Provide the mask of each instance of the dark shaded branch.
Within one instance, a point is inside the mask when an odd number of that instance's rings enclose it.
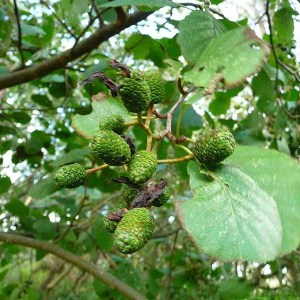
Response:
[[[278,62],[278,58],[276,52],[274,43],[273,38],[273,32],[271,19],[269,10],[270,6],[270,0],[267,0],[266,3],[266,9],[265,13],[267,17],[267,19],[269,30],[269,37],[272,51],[275,61],[276,72],[275,77],[275,89],[279,88],[278,87],[278,73],[279,69]]]
[[[0,241],[5,242],[11,244],[16,244],[32,248],[39,249],[52,254],[77,267],[81,270],[90,274],[99,280],[107,284],[110,288],[115,289],[129,299],[138,300],[146,300],[146,298],[131,287],[125,283],[108,273],[104,271],[100,271],[97,266],[86,261],[82,259],[82,258],[51,243],[35,239],[25,237],[20,235],[9,233],[0,232]]]
[[[112,24],[104,26],[98,30],[89,37],[85,39],[78,43],[75,47],[64,52],[50,59],[38,64],[16,72],[13,72],[7,75],[0,77],[0,89],[11,87],[20,84],[25,83],[30,81],[41,77],[53,71],[64,67],[70,62],[78,58],[83,55],[88,53],[97,48],[102,43],[107,40],[111,37],[119,33],[126,28],[136,24],[141,21],[147,18],[152,12],[138,12],[128,17],[123,23],[118,25]]]
[[[14,0],[14,10],[17,23],[18,33],[18,38],[17,47],[19,51],[21,59],[21,67],[23,68],[25,65],[25,60],[23,51],[22,46],[22,31],[21,27],[20,18],[19,12],[16,0]]]

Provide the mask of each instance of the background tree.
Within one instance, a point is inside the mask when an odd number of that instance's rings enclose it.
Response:
[[[0,158],[2,164],[0,182],[1,231],[0,298],[5,299],[173,299],[296,299],[299,295],[299,252],[300,232],[299,153],[300,149],[299,104],[299,38],[296,34],[299,27],[299,1],[268,0],[233,4],[228,1],[201,2],[122,0],[109,1],[95,0],[67,0],[57,1],[31,0],[15,1],[3,0],[0,5]],[[123,167],[108,167],[93,155],[89,146],[91,137],[99,130],[98,121],[115,113],[123,115],[129,128],[125,132],[138,150],[155,147],[159,162],[154,178],[167,180],[172,199],[163,206],[150,209],[155,218],[155,232],[145,247],[132,255],[120,254],[113,245],[113,235],[104,230],[103,218],[122,197],[121,184],[111,180],[128,175]],[[152,105],[146,114],[129,113],[115,95],[122,83],[118,66],[123,70],[159,70],[166,82],[163,103]],[[233,155],[219,168],[212,170],[201,167],[193,158],[194,141],[208,129],[225,128],[232,132],[238,144]],[[59,189],[52,176],[58,167],[79,162],[89,173],[85,185],[74,189]]]

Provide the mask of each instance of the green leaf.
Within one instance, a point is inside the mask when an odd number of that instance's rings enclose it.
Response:
[[[154,0],[150,1],[142,0],[117,0],[102,4],[101,3],[100,7],[115,7],[131,5],[137,6],[156,7],[163,7],[165,6],[176,7],[177,5],[171,1],[167,0]]]
[[[163,60],[165,59],[165,55],[163,47],[158,41],[154,39],[149,36],[140,34],[134,34],[126,41],[125,46],[126,51],[133,54],[135,59],[149,59],[153,61],[157,66],[161,67],[163,64]]]
[[[34,198],[37,199],[41,199],[48,196],[52,194],[60,189],[56,184],[52,175],[50,175],[50,176],[40,181],[32,186],[29,190],[29,195]]]
[[[0,174],[0,194],[6,193],[9,189],[11,185],[11,181],[9,177],[7,176],[1,176]]]
[[[26,207],[22,201],[16,199],[12,199],[5,205],[5,209],[14,215],[19,216],[23,216],[28,214],[29,209],[27,206]]]
[[[181,135],[191,136],[191,135],[194,130],[198,130],[203,127],[203,122],[202,118],[195,110],[192,106],[185,107],[185,106],[181,109],[185,111],[182,111],[179,109],[176,111],[172,119],[172,131],[175,132],[177,124],[180,120],[180,134]],[[180,119],[182,117],[181,121]]]
[[[109,251],[112,249],[113,245],[113,236],[104,229],[103,224],[103,219],[100,215],[92,228],[91,233],[91,234],[94,238],[96,243],[99,248],[105,251]]]
[[[228,158],[228,164],[238,166],[238,168],[248,175],[252,177],[261,188],[274,198],[277,204],[282,224],[283,236],[281,247],[279,254],[282,255],[290,252],[296,249],[300,242],[300,195],[299,191],[300,173],[300,164],[294,159],[284,154],[274,150],[269,150],[261,148],[249,147],[244,146],[237,148],[232,156]]]
[[[60,83],[65,82],[65,77],[63,75],[57,74],[50,74],[46,76],[44,76],[41,80],[41,82],[46,82],[44,83],[52,82],[56,82]]]
[[[273,19],[274,29],[274,31],[275,35],[279,42],[290,45],[293,43],[294,25],[293,15],[294,13],[293,9],[290,7],[284,7],[275,12]]]
[[[33,225],[33,228],[36,233],[38,237],[44,240],[49,240],[54,238],[58,235],[55,224],[51,222],[49,222],[51,221],[47,218],[36,221]]]
[[[35,154],[39,152],[44,145],[44,144],[50,140],[49,136],[43,131],[39,130],[34,130],[36,131],[32,132],[31,137],[25,145],[25,149],[26,153],[31,154]]]
[[[195,162],[190,162],[188,166],[188,170],[190,177],[190,185],[194,195],[192,199],[187,201],[177,201],[176,206],[178,215],[183,227],[188,233],[196,245],[206,253],[222,260],[248,260],[260,262],[264,262],[275,258],[279,251],[281,244],[282,232],[280,219],[276,204],[272,197],[267,193],[249,176],[236,167],[227,165],[222,165],[212,173],[210,173],[213,177],[201,173],[200,166]]]
[[[194,68],[184,74],[184,79],[199,87],[203,87],[207,88],[212,92],[216,89],[216,84],[220,81],[224,81],[225,86],[229,88],[237,86],[245,80],[247,76],[249,76],[261,68],[269,52],[269,48],[262,40],[258,38],[252,30],[243,28],[237,28],[224,33],[213,39],[200,55]]]
[[[282,70],[278,70],[270,65],[271,64],[265,64],[263,68],[264,70],[272,81],[275,81],[277,76],[278,76],[278,80],[280,80],[285,83],[287,82],[286,76],[285,75]]]
[[[226,95],[227,94],[220,92],[216,92],[218,93],[215,93],[213,101],[210,103],[209,108],[210,111],[213,115],[218,116],[219,116],[226,113],[230,106],[231,100],[231,98]]]
[[[64,165],[76,162],[79,162],[84,160],[86,156],[90,154],[91,150],[89,147],[84,147],[86,148],[78,149],[74,149],[65,154],[57,159],[51,163],[51,165],[53,168],[57,168]]]
[[[276,108],[276,101],[275,103],[276,97],[275,86],[274,84],[270,79],[267,73],[263,70],[257,75],[257,76],[253,78],[252,82],[252,86],[253,94],[258,97],[257,107],[259,111],[263,112],[267,114],[271,114],[275,112]]]
[[[31,96],[32,101],[42,106],[47,107],[51,107],[53,106],[52,103],[47,96],[48,95],[45,95],[35,94]]]
[[[30,36],[43,37],[45,34],[44,30],[39,27],[31,25],[25,24],[23,24],[22,27],[22,34],[24,34],[24,36]]]
[[[243,281],[237,278],[238,279],[234,278],[226,280],[225,280],[220,283],[218,293],[221,300],[228,300],[243,299],[247,299],[250,295],[252,289],[250,283],[246,281]]]
[[[183,55],[188,61],[193,62],[197,62],[200,55],[210,42],[216,37],[222,33],[226,32],[226,29],[221,22],[216,19],[209,13],[205,11],[194,11],[179,23],[179,33],[177,41],[180,46]]]
[[[72,127],[81,135],[86,138],[90,139],[99,129],[98,125],[99,121],[102,117],[106,117],[115,114],[121,115],[124,119],[128,121],[129,117],[128,112],[120,99],[116,98],[109,97],[104,99],[102,94],[97,94],[92,97],[93,101],[92,103],[93,111],[88,115],[75,115],[72,120]]]
[[[18,112],[16,111],[11,114],[12,119],[13,119],[18,123],[22,124],[26,124],[30,122],[31,120],[31,116],[24,112]]]
[[[239,123],[239,127],[244,130],[246,129],[249,130],[249,134],[253,137],[258,138],[262,135],[262,131],[265,125],[265,119],[260,112],[256,109],[251,113],[244,119]]]

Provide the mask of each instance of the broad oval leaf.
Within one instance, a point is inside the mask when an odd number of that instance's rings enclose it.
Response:
[[[154,0],[150,1],[140,0],[117,0],[102,4],[101,3],[100,7],[115,7],[131,5],[137,6],[156,7],[160,8],[165,6],[176,7],[177,5],[171,1],[167,0]]]
[[[37,183],[30,187],[29,192],[28,192],[30,196],[36,199],[42,199],[54,193],[60,189],[56,184],[52,175],[50,175],[50,176],[46,178],[41,180]]]
[[[245,173],[255,179],[256,183],[276,201],[281,220],[283,235],[282,244],[278,255],[283,255],[296,249],[300,243],[300,190],[300,163],[293,159],[287,155],[274,150],[245,146],[238,146],[233,155],[226,160],[229,165],[236,166]]]
[[[188,166],[188,172],[190,176],[190,184],[194,194],[193,199],[186,201],[177,201],[176,204],[177,213],[184,229],[188,232],[195,244],[206,253],[223,260],[248,260],[260,262],[264,262],[275,258],[280,248],[281,244],[282,232],[280,218],[276,204],[272,197],[267,193],[249,176],[237,168],[232,166],[222,165],[211,176],[201,173],[200,166],[195,162],[190,162]]]
[[[109,116],[115,114],[122,116],[127,122],[129,118],[129,115],[127,110],[120,99],[111,97],[107,98],[103,97],[103,95],[99,93],[99,94],[93,96],[92,99],[93,100],[92,105],[93,110],[90,114],[86,115],[75,115],[72,119],[72,126],[77,132],[79,134],[86,138],[90,139],[99,129],[98,125],[101,118]]]
[[[193,62],[197,62],[199,56],[203,51],[208,44],[216,37],[227,30],[225,26],[219,21],[213,17],[210,13],[203,11],[194,11],[179,23],[179,33],[177,39],[177,41],[180,46],[183,55],[188,61]]]
[[[0,194],[6,193],[9,189],[11,185],[11,181],[9,177],[4,175],[5,176],[1,176],[0,174]]]
[[[207,88],[212,93],[216,88],[216,86],[219,81],[223,81],[226,87],[230,88],[237,86],[244,81],[246,77],[254,73],[260,69],[266,59],[269,52],[269,49],[266,43],[259,39],[252,30],[245,28],[236,28],[220,35],[211,41],[211,43],[203,50],[194,68],[184,74],[184,79],[194,84],[195,86]]]
[[[80,162],[85,160],[86,157],[90,154],[91,150],[91,148],[89,147],[85,147],[83,148],[77,148],[72,150],[67,153],[63,154],[61,157],[54,159],[56,160],[50,163],[50,164],[53,168],[57,168],[64,165],[76,162]]]

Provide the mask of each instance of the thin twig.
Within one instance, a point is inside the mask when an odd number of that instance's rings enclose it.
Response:
[[[76,39],[76,35],[70,30],[65,22],[65,20],[61,20],[55,12],[55,10],[50,6],[49,6],[47,2],[43,0],[40,0],[41,4],[45,5],[51,12],[56,20],[61,24],[64,28],[72,37]]]
[[[145,127],[149,129],[150,128],[151,118],[154,106],[152,102],[149,107],[147,113],[147,118],[145,122]],[[147,143],[146,150],[149,151],[151,150],[152,141],[153,137],[152,133],[151,135],[147,135]]]
[[[270,7],[270,0],[267,0],[266,3],[266,9],[265,13],[267,17],[267,19],[269,30],[269,36],[271,47],[272,52],[274,57],[275,63],[276,72],[275,73],[275,86],[274,88],[277,94],[280,106],[287,115],[292,119],[298,118],[299,116],[292,115],[284,105],[278,85],[279,85],[279,61],[275,48],[275,46],[273,38],[273,31],[270,13],[269,9]]]
[[[160,138],[163,138],[165,136],[172,141],[179,143],[185,141],[184,137],[180,137],[178,138],[174,137],[172,133],[171,134],[172,118],[174,113],[178,107],[182,104],[189,93],[193,92],[196,88],[194,86],[187,91],[183,93],[179,99],[168,112],[166,115],[167,123],[166,122],[166,127],[164,131],[160,136]],[[164,117],[164,115],[160,115],[163,117]]]
[[[72,218],[69,225],[65,231],[64,230],[63,234],[54,240],[54,243],[57,243],[63,239],[69,232],[72,228],[74,224],[74,223],[81,212],[83,208],[88,197],[87,196],[87,189],[85,186],[84,193],[84,194],[80,203],[80,205],[78,209]]]
[[[147,136],[152,135],[152,133],[149,127],[145,125],[143,121],[142,122],[142,117],[141,113],[139,113],[137,114],[138,118],[138,125],[146,132]]]
[[[187,155],[183,157],[170,159],[166,159],[158,160],[158,164],[172,163],[176,163],[189,160],[194,158],[194,154],[191,154]]]
[[[278,58],[276,52],[274,43],[273,38],[273,32],[271,19],[269,10],[270,6],[270,0],[267,0],[266,3],[266,9],[265,13],[267,17],[267,19],[269,30],[269,36],[271,47],[272,52],[275,60],[276,73],[275,74],[275,89],[278,89],[278,73],[279,69],[278,64]]]
[[[283,62],[279,59],[278,60],[278,64],[282,66],[285,70],[293,76],[294,76],[295,80],[299,82],[300,84],[300,77],[299,72],[300,74],[299,70],[294,70],[296,71],[292,70],[292,68],[291,67]]]
[[[18,33],[18,42],[17,46],[20,54],[21,60],[21,67],[22,69],[25,65],[25,60],[23,51],[22,46],[22,30],[20,20],[19,10],[17,5],[17,1],[15,0],[14,1],[14,10],[17,23]]]
[[[86,170],[86,173],[89,174],[97,171],[102,170],[108,167],[109,167],[109,165],[105,164],[103,165],[89,169]]]
[[[201,10],[202,10],[206,9],[215,14],[226,20],[229,20],[225,15],[208,5],[204,4],[192,3],[178,3],[182,6],[192,6]]]
[[[92,0],[92,8],[94,9],[98,19],[100,27],[101,26],[105,25],[104,24],[104,21],[102,17],[102,13],[100,12],[96,3],[95,0]]]

